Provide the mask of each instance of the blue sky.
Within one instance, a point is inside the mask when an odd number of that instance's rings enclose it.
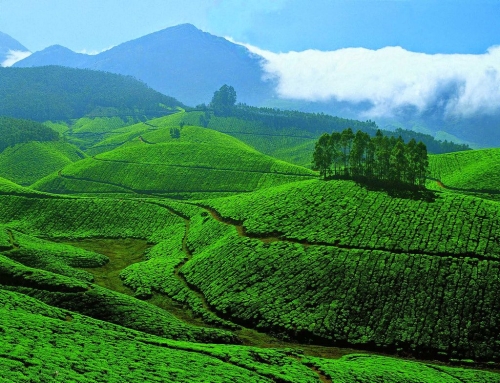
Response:
[[[185,0],[181,1],[157,0],[0,0],[0,31],[7,33],[34,52],[54,44],[60,44],[76,51],[95,52],[167,27],[188,22],[213,34],[232,37],[236,40],[275,52],[298,51],[307,49],[332,50],[349,47],[360,47],[375,49],[391,46],[400,46],[407,50],[428,53],[484,53],[489,46],[500,45],[500,0],[216,0]]]

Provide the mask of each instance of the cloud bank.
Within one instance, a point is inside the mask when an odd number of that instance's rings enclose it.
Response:
[[[410,108],[421,113],[437,107],[446,116],[460,116],[465,117],[475,114],[493,114],[500,111],[500,46],[490,47],[486,53],[480,55],[462,54],[428,54],[411,52],[399,47],[387,47],[376,50],[361,48],[349,48],[332,51],[307,50],[300,52],[275,53],[242,43],[252,52],[264,57],[263,67],[268,77],[278,79],[277,93],[282,98],[312,101],[328,101],[332,100],[354,103],[367,103],[372,106],[363,113],[368,117],[389,117],[403,108]]]
[[[16,63],[17,62],[31,55],[32,53],[28,51],[9,50],[4,61],[0,63],[0,66],[5,67],[9,67]]]

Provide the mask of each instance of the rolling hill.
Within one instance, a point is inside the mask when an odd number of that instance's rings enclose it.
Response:
[[[44,142],[32,141],[27,143],[18,144],[12,147],[6,149],[0,153],[0,177],[3,177],[21,185],[27,186],[48,175],[63,168],[64,166],[80,160],[87,156],[73,145],[59,141],[51,142]]]
[[[444,187],[455,191],[469,193],[479,193],[485,195],[494,195],[500,193],[500,178],[498,171],[500,164],[500,149],[484,149],[478,150],[452,153],[430,156],[429,161],[429,165],[430,177],[440,181]]]
[[[0,366],[2,377],[8,381],[24,381],[37,379],[45,381],[62,379],[67,381],[74,380],[115,381],[126,379],[169,382],[225,382],[229,381],[256,382],[311,383],[322,381],[356,381],[360,383],[367,383],[382,379],[386,382],[418,383],[424,381],[450,383],[492,383],[497,381],[499,375],[487,372],[459,369],[414,362],[407,362],[381,356],[354,355],[335,360],[305,357],[300,352],[294,353],[285,350],[261,349],[238,346],[198,344],[171,340],[110,324],[81,315],[52,307],[30,297],[0,289],[0,324],[3,330],[3,341],[0,345]],[[6,358],[13,348],[17,351],[15,358]],[[66,351],[69,344],[72,348],[72,354]]]
[[[15,361],[0,359],[8,376],[31,376],[37,368],[36,360],[49,350],[45,363],[65,377],[75,373],[59,345],[74,341],[75,333],[84,334],[85,343],[99,348],[113,361],[117,352],[130,357],[168,349],[163,359],[167,369],[150,372],[142,360],[134,369],[136,376],[171,374],[174,369],[188,380],[194,378],[185,367],[177,367],[177,350],[190,350],[195,362],[213,357],[228,364],[219,376],[225,382],[235,365],[239,374],[258,373],[238,379],[253,381],[263,374],[267,379],[291,382],[341,378],[370,382],[376,379],[398,382],[404,377],[408,382],[439,379],[494,382],[499,375],[364,355],[331,360],[305,355],[288,345],[284,351],[222,345],[206,346],[185,341],[233,343],[242,339],[225,330],[192,327],[153,305],[171,298],[201,316],[205,322],[227,327],[231,321],[295,339],[343,345],[445,359],[497,361],[496,336],[496,285],[500,253],[494,245],[498,227],[497,204],[470,197],[442,195],[431,202],[393,198],[382,192],[370,192],[348,181],[324,182],[312,179],[236,196],[203,201],[200,206],[161,199],[40,198],[26,195],[0,195],[0,223],[10,231],[12,245],[0,255],[0,297],[8,303],[1,309],[23,326],[13,327],[9,320],[0,324],[8,336],[3,344],[8,356],[13,339],[20,338]],[[152,246],[143,259],[136,259],[121,272],[121,279],[140,297],[153,297],[144,302],[128,296],[118,280],[110,285],[117,293],[90,282],[98,269],[71,269],[82,262],[107,262],[94,252],[82,252],[49,240],[71,238],[79,247],[103,237],[146,239]],[[369,240],[371,234],[392,232],[395,218],[402,224],[395,231],[403,236],[416,229],[406,223],[440,216],[432,226],[418,225],[417,235],[429,238],[422,249],[417,241],[402,243],[399,237],[377,243]],[[97,380],[103,370],[120,377],[121,362],[96,366],[87,346],[82,351],[77,367]],[[460,219],[463,228],[460,236],[443,243],[446,236],[455,210],[449,207],[468,203],[470,208]],[[491,237],[475,236],[474,221],[479,214],[492,226]],[[36,331],[51,345],[41,349],[30,341]],[[365,225],[355,232],[356,223],[346,212],[353,211]],[[461,251],[454,248],[468,233],[467,246]],[[19,371],[15,366],[30,360],[28,367]],[[424,276],[431,275],[435,283],[430,285]],[[338,242],[339,234],[351,242]],[[476,321],[488,313],[489,321]],[[233,332],[243,335],[235,326]]]
[[[477,198],[445,193],[429,200],[396,198],[381,192],[369,191],[349,181],[323,181],[311,180],[258,191],[242,195],[200,202],[201,210],[192,216],[187,242],[192,258],[179,270],[189,283],[199,289],[216,312],[229,320],[307,342],[311,341],[406,353],[422,357],[497,360],[500,352],[496,345],[499,301],[496,293],[500,267],[500,226],[497,203]]]
[[[50,66],[35,68],[0,68],[0,115],[33,120],[42,122],[74,119],[86,116],[103,117],[143,117],[150,118],[169,114],[182,104],[178,101],[153,90],[133,77],[88,70]]]
[[[191,126],[185,126],[181,129],[180,138],[172,138],[168,128],[160,128],[137,137],[135,132],[132,140],[113,150],[102,153],[67,166],[57,173],[43,179],[32,186],[37,190],[59,193],[91,193],[97,191],[101,193],[123,192],[137,194],[158,194],[174,197],[207,195],[207,193],[232,194],[314,177],[315,173],[307,169],[280,161],[262,154],[232,137],[207,129]],[[126,127],[125,130],[134,132],[135,127]],[[112,139],[121,141],[124,136],[117,136]],[[131,139],[130,133],[124,133],[127,140]],[[106,145],[113,141],[107,140]]]

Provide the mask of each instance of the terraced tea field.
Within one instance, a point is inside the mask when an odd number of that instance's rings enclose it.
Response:
[[[55,193],[123,193],[158,194],[168,196],[174,196],[195,194],[207,196],[211,193],[219,193],[231,194],[252,191],[259,188],[273,186],[298,180],[311,178],[316,175],[310,170],[268,157],[243,144],[234,138],[215,132],[196,127],[183,127],[180,141],[173,139],[165,128],[126,143],[123,147],[99,154],[68,166],[57,173],[43,179],[33,185],[33,189]]]
[[[374,376],[387,377],[399,382],[439,381],[448,382],[496,382],[498,374],[451,368],[365,355],[343,357],[337,361],[304,355],[296,346],[281,350],[239,346],[200,344],[191,342],[237,343],[239,338],[228,331],[186,324],[167,312],[148,303],[90,284],[89,273],[74,269],[73,275],[51,265],[94,267],[108,260],[104,256],[67,245],[45,241],[20,233],[18,229],[51,238],[72,238],[72,244],[87,247],[96,240],[74,241],[80,239],[108,236],[121,232],[157,243],[148,250],[144,262],[135,262],[124,271],[124,282],[135,289],[150,284],[156,290],[180,299],[186,294],[186,306],[196,307],[196,299],[201,310],[217,309],[217,305],[205,307],[199,299],[213,299],[209,292],[200,297],[190,284],[182,284],[183,278],[190,279],[190,269],[208,256],[204,248],[213,248],[213,237],[225,244],[228,236],[250,243],[256,241],[267,247],[263,242],[238,236],[233,226],[217,222],[204,208],[162,200],[110,200],[14,196],[3,196],[1,220],[13,234],[12,239],[6,233],[0,238],[9,249],[0,258],[0,298],[1,304],[0,327],[4,335],[0,355],[1,377],[9,381],[86,379],[110,381],[123,378],[183,382],[199,381],[286,382],[350,381],[372,382]],[[16,207],[21,197],[32,207],[20,215]],[[61,225],[47,226],[57,215]],[[204,318],[222,318],[208,310]],[[39,217],[42,205],[48,216]],[[94,356],[97,352],[103,357],[98,363]],[[106,225],[95,225],[106,218]],[[31,260],[37,260],[38,264],[28,264]],[[71,343],[72,353],[66,352]],[[206,275],[212,277],[208,268]]]
[[[497,194],[500,194],[500,176],[498,170],[500,163],[500,149],[483,149],[477,150],[436,155],[429,156],[429,163],[430,177],[440,181],[443,187],[457,192],[473,194],[492,199],[498,199]]]
[[[0,352],[0,381],[92,381],[231,382],[498,382],[500,361],[500,222],[498,202],[444,190],[394,194],[369,189],[351,181],[321,181],[311,170],[269,157],[231,136],[209,129],[181,124],[189,113],[180,113],[143,123],[109,128],[91,120],[72,125],[90,147],[85,154],[60,143],[30,143],[1,152],[12,170],[34,179],[14,158],[30,148],[41,169],[57,169],[27,188],[0,177]],[[492,372],[452,367],[448,364],[488,368]],[[442,157],[437,164],[444,170],[448,164]],[[180,138],[169,132],[179,128]],[[305,150],[308,142],[295,142]]]
[[[32,142],[19,144],[13,147],[10,147],[0,153],[0,177],[4,177],[21,185],[27,186],[48,175],[63,168],[67,165],[85,158],[85,154],[74,146],[63,142],[42,142],[30,141]]]

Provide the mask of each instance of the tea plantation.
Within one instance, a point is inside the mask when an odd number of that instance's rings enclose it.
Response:
[[[258,152],[255,148],[305,166],[316,136],[301,129],[265,132],[265,123],[229,117],[211,116],[208,129],[199,126],[203,112],[179,112],[149,121],[112,117],[91,117],[46,123],[70,141],[28,142],[5,148],[0,157],[0,259],[0,382],[120,382],[124,381],[169,382],[452,382],[500,382],[500,221],[498,203],[447,189],[394,192],[343,180],[321,181],[315,171]],[[468,151],[431,157],[431,167],[445,186],[467,188],[455,180],[457,157],[461,168],[479,173],[484,160],[493,167],[497,156],[495,151]],[[494,178],[477,189],[494,186]]]
[[[500,153],[499,149],[484,149],[443,154],[430,156],[429,160],[430,164],[429,168],[431,177],[437,179],[443,183],[445,187],[455,190],[464,192],[499,193],[500,189],[500,176],[498,170],[500,163]]]
[[[172,139],[167,129],[142,136],[114,150],[96,155],[65,167],[56,174],[42,179],[33,185],[33,189],[55,193],[103,193],[124,192],[146,194],[159,194],[172,197],[180,194],[199,193],[206,196],[212,193],[235,193],[252,191],[259,188],[271,186],[313,177],[314,173],[310,170],[268,157],[243,144],[234,138],[212,131],[208,131],[198,127],[183,127],[180,140]]]

